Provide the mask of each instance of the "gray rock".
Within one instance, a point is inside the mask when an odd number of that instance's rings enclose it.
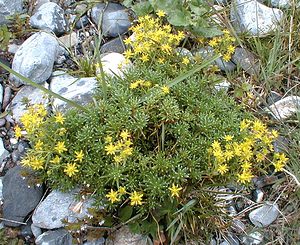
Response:
[[[123,226],[123,227],[116,231],[110,239],[109,237],[106,241],[106,245],[147,245],[147,238],[141,235],[132,233],[127,226]]]
[[[63,229],[57,229],[59,230],[49,231],[48,231],[44,233],[39,236],[38,237],[35,242],[36,244],[37,245],[72,245],[72,237],[70,233],[67,230]]]
[[[2,166],[4,162],[5,159],[9,156],[9,152],[5,149],[3,142],[3,140],[1,137],[0,142],[0,164],[1,168],[0,173],[2,170]]]
[[[76,102],[82,105],[86,105],[92,101],[92,96],[97,86],[98,82],[95,77],[83,78],[76,78],[71,76],[67,74],[63,75],[56,75],[60,72],[54,72],[54,76],[51,80],[50,85],[50,90],[61,95],[66,98]],[[55,98],[53,102],[53,106],[58,109],[62,110],[66,110],[71,107],[65,102],[61,100]]]
[[[256,231],[257,232],[253,232],[247,235],[248,236],[243,236],[242,241],[243,244],[246,245],[258,245],[262,243],[263,241],[263,235],[260,233]]]
[[[105,238],[101,237],[101,238],[96,240],[84,242],[83,245],[105,245]]]
[[[268,202],[267,203],[260,207],[250,212],[249,215],[250,221],[257,227],[266,227],[268,226],[276,220],[279,214],[279,208],[277,204],[276,203],[272,203]]]
[[[20,46],[21,45],[18,45],[14,43],[10,44],[8,46],[8,52],[14,54],[16,53]]]
[[[91,15],[92,21],[96,24],[98,24],[103,11],[105,12],[103,14],[101,28],[104,36],[115,37],[122,34],[126,33],[131,25],[129,18],[128,10],[123,6],[119,4],[113,3],[109,3],[106,8],[106,4],[102,3],[100,3],[93,7],[91,11]]]
[[[30,25],[34,28],[40,29],[41,30],[53,32],[57,35],[61,35],[67,31],[67,22],[64,15],[64,11],[60,6],[55,3],[51,2],[47,2],[49,3],[45,3],[39,7],[37,11],[30,19]]]
[[[72,32],[72,33],[65,35],[59,38],[58,39],[59,42],[63,47],[70,48],[76,45],[79,41],[77,37],[77,36],[76,32]]]
[[[214,63],[216,65],[223,71],[229,72],[233,71],[236,67],[236,65],[232,62],[231,61],[227,62],[222,59],[223,58],[219,58],[215,60]],[[208,46],[208,47],[198,49],[200,50],[196,52],[196,55],[200,55],[203,59],[209,59],[213,57],[214,53],[214,52],[213,48],[212,48]]]
[[[3,197],[3,177],[0,177],[0,203],[2,201]]]
[[[286,137],[282,136],[278,136],[273,143],[274,148],[274,152],[283,153],[288,151],[289,146],[290,142]]]
[[[248,32],[254,36],[264,36],[275,30],[279,27],[279,23],[283,18],[283,13],[280,9],[270,8],[262,4],[255,0],[233,0],[231,8],[231,20],[237,32]]]
[[[229,233],[224,237],[224,241],[219,245],[223,244],[221,245],[238,245],[240,244],[239,241],[238,237],[236,235]]]
[[[221,91],[222,90],[226,92],[228,91],[231,85],[231,83],[226,80],[228,79],[224,78],[224,81],[221,82],[215,85],[214,87],[217,91]]]
[[[271,105],[280,100],[282,97],[280,94],[274,91],[271,91],[266,100],[268,105]]]
[[[116,53],[120,53],[122,54],[125,50],[125,44],[123,42],[122,38],[118,37],[108,42],[101,46],[100,51],[101,54],[106,53],[110,53],[114,52]]]
[[[20,119],[23,114],[27,111],[25,106],[23,102],[25,98],[29,100],[31,104],[42,104],[46,107],[49,101],[47,97],[40,89],[27,85],[22,87],[12,101],[11,100],[10,108],[12,112],[13,118],[17,121],[15,122],[20,122]],[[45,82],[44,87],[48,86]]]
[[[250,75],[254,75],[258,76],[258,75],[260,71],[260,66],[259,61],[252,53],[247,50],[243,48],[237,47],[233,56],[232,57],[232,61],[239,66]]]
[[[271,5],[274,7],[282,8],[286,8],[291,7],[292,3],[290,0],[271,0]]]
[[[29,187],[27,180],[22,177],[21,172],[25,170],[20,166],[16,166],[8,171],[4,177],[3,182],[3,201],[4,199],[3,208],[3,217],[6,219],[21,222],[23,222],[25,217],[34,209],[39,202],[42,197],[43,193],[43,188],[41,187],[33,186]],[[4,224],[8,226],[20,226],[20,224],[8,221],[4,221]]]
[[[246,227],[244,223],[238,219],[233,219],[231,228],[237,233],[244,233],[246,229]]]
[[[23,0],[0,0],[0,25],[7,24],[8,22],[6,18],[7,17],[14,14],[22,11],[23,5]]]
[[[178,54],[183,57],[187,57],[191,59],[193,59],[193,56],[190,50],[187,49],[182,47],[177,47],[175,50],[177,53]]]
[[[0,84],[0,106],[2,109],[3,99],[4,92],[2,84]]]
[[[37,83],[42,83],[46,81],[51,75],[55,58],[56,58],[59,45],[55,37],[49,34],[43,32],[39,32],[34,34],[23,43],[16,53],[13,60],[12,65],[12,69],[24,76],[32,80]],[[24,84],[24,82],[15,76],[11,74],[10,78],[14,84],[14,85],[18,87],[22,84]]]
[[[37,227],[33,224],[31,224],[31,230],[35,238],[36,238],[42,234],[42,229],[39,227]]]
[[[299,112],[300,110],[300,96],[288,96],[278,101],[266,108],[264,110],[271,114],[275,119],[283,120],[288,118],[297,112]]]
[[[11,88],[7,86],[8,87],[5,87],[3,99],[2,109],[5,110],[7,106],[10,102],[11,100],[12,92]]]
[[[33,238],[33,232],[32,234],[31,226],[32,222],[28,222],[26,225],[22,225],[20,228],[20,235],[26,239],[24,240],[27,240],[31,238],[32,236]]]
[[[75,25],[76,29],[81,29],[89,24],[89,17],[88,19],[87,15],[83,15],[76,23]]]
[[[258,203],[262,202],[264,197],[264,193],[261,189],[257,189],[253,191],[253,200]]]
[[[77,194],[75,190],[67,193],[63,193],[59,191],[54,190],[45,198],[35,210],[32,217],[33,224],[38,227],[46,229],[54,229],[63,227],[66,225],[62,222],[65,220],[70,223],[75,223],[78,219],[82,219],[88,215],[88,208],[92,208],[93,200],[91,199],[85,200],[82,204],[82,210],[78,213],[71,210],[77,203],[78,205],[78,200],[76,200],[76,194]]]
[[[6,119],[5,118],[1,118],[0,121],[0,127],[1,127],[5,126],[6,122]]]

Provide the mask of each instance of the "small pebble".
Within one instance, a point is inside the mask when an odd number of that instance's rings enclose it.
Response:
[[[2,109],[5,110],[5,109],[10,102],[12,94],[12,90],[11,88],[7,86],[8,87],[5,87],[3,100]]]
[[[264,197],[264,194],[262,190],[258,189],[257,189],[253,191],[253,200],[258,203],[262,202]]]
[[[5,118],[1,118],[0,121],[0,127],[3,127],[4,126],[6,122]]]

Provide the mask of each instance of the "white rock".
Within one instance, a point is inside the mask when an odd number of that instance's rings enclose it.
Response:
[[[236,0],[232,2],[231,11],[231,20],[236,29],[237,32],[248,32],[254,36],[265,36],[270,32],[275,30],[279,27],[278,23],[283,19],[283,13],[280,9],[270,8],[262,4],[255,0]]]
[[[2,180],[3,182],[3,177],[0,177],[0,202],[3,198],[2,190],[3,188],[3,184]]]
[[[272,116],[277,119],[286,119],[291,116],[298,111],[299,113],[300,109],[300,97],[298,96],[289,96],[282,99],[269,106],[269,108],[265,108],[264,110],[270,113],[271,113]]]
[[[42,30],[53,32],[58,35],[65,33],[67,29],[67,22],[64,15],[64,11],[60,6],[55,3],[51,2],[47,2],[40,6],[36,12],[30,19],[30,25],[34,28],[36,28]]]
[[[76,190],[67,193],[63,193],[59,191],[54,190],[38,205],[33,214],[32,219],[34,225],[41,228],[48,229],[54,229],[63,227],[66,225],[61,221],[65,220],[71,223],[78,221],[78,219],[82,219],[88,215],[88,208],[91,208],[94,201],[95,200],[89,199],[86,200],[81,203],[76,199]],[[82,209],[75,213],[74,206],[80,204],[81,208]]]
[[[18,45],[14,43],[10,44],[8,46],[8,52],[14,54],[16,53],[20,46],[21,45]]]
[[[54,61],[57,55],[59,44],[55,37],[49,34],[42,32],[40,32],[33,35],[26,40],[20,47],[17,51],[14,57],[12,64],[12,68],[13,70],[30,79],[37,83],[42,83],[46,81],[51,75],[53,67]],[[15,85],[15,86],[19,86],[24,83],[22,80],[11,74],[10,78]]]
[[[134,65],[129,61],[131,63],[126,64],[126,61],[125,56],[119,53],[108,53],[110,54],[105,54],[101,59],[101,61],[104,73],[108,75],[112,76],[116,75],[121,77],[125,74],[123,72],[132,67]],[[97,69],[96,73],[97,75],[101,75],[101,70],[99,69]]]
[[[49,101],[47,97],[49,97],[39,89],[28,85],[21,87],[16,96],[12,99],[11,103],[9,106],[12,112],[12,115],[16,122],[20,122],[20,119],[23,114],[27,111],[25,106],[23,102],[24,98],[29,100],[31,104],[42,104],[46,107]],[[42,85],[46,88],[49,86],[45,83]]]
[[[92,96],[96,88],[97,88],[98,82],[95,77],[81,78],[76,78],[67,74],[62,75],[60,72],[54,72],[50,84],[50,90],[68,99],[76,102],[82,105],[86,105],[92,101]],[[53,105],[55,109],[66,110],[71,107],[65,102],[59,99],[54,98]]]
[[[214,86],[217,91],[219,91],[223,90],[227,92],[229,88],[231,85],[231,83],[226,80],[228,79],[223,80],[225,81],[219,83]]]
[[[263,239],[263,235],[260,233],[256,231],[254,232],[253,232],[242,238],[242,242],[243,244],[252,245],[258,245],[262,243]]]
[[[291,1],[289,0],[271,0],[271,5],[274,7],[283,8],[287,8],[291,6]]]

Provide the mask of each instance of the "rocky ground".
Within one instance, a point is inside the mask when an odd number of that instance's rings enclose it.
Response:
[[[78,102],[83,105],[92,101],[92,93],[98,84],[95,77],[79,77],[76,73],[65,72],[76,66],[72,53],[82,57],[85,52],[90,52],[96,32],[96,26],[103,11],[101,27],[104,36],[100,48],[105,73],[121,75],[125,66],[119,67],[125,59],[122,54],[126,48],[122,40],[129,35],[128,30],[134,19],[134,13],[118,3],[111,3],[106,7],[104,3],[100,3],[89,9],[87,4],[74,1],[46,0],[29,1],[15,0],[0,0],[0,24],[7,24],[5,17],[16,13],[25,13],[30,16],[29,27],[33,29],[10,43],[7,52],[0,52],[0,61],[44,87],[64,97]],[[64,220],[71,223],[86,216],[93,200],[84,200],[80,203],[75,197],[77,190],[67,193],[49,190],[44,186],[35,185],[23,177],[20,161],[29,146],[28,142],[16,139],[13,128],[25,111],[24,102],[41,103],[63,111],[68,109],[67,103],[58,99],[50,99],[39,89],[29,86],[17,77],[0,68],[0,102],[2,113],[0,119],[0,176],[0,198],[2,202],[2,215],[0,225],[4,232],[0,233],[0,243],[5,240],[4,236],[19,239],[19,243],[44,245],[49,244],[65,245],[73,243],[71,233],[66,230]],[[253,180],[256,188],[246,197],[239,197],[234,190],[227,187],[218,190],[229,193],[219,197],[226,200],[226,206],[233,219],[232,231],[221,238],[217,236],[210,244],[247,244],[264,244],[264,239],[268,236],[269,227],[282,217],[280,208],[277,202],[267,202],[272,185],[277,179],[264,177]],[[237,31],[247,31],[252,35],[264,36],[278,28],[278,23],[292,3],[288,0],[271,0],[271,7],[257,1],[234,0],[232,6],[230,18]],[[224,73],[232,71],[238,67],[243,69],[249,75],[254,76],[259,73],[259,58],[244,48],[238,47],[230,61],[226,62],[220,58],[215,63]],[[282,120],[296,112],[300,103],[300,97],[293,95],[281,99],[281,95],[275,92],[270,95],[268,107],[261,108],[276,118]],[[91,242],[84,236],[88,227],[84,227],[77,241],[84,244],[146,244],[147,242],[143,236],[130,233],[127,227],[120,228],[113,236],[114,240],[101,236]],[[185,55],[194,55],[199,54],[205,59],[212,55],[213,50],[208,47],[197,50],[184,50]],[[224,81],[216,89],[228,89],[230,85],[224,75]],[[79,204],[82,212],[76,212],[71,208]],[[217,6],[230,5],[225,0]],[[279,146],[286,143],[284,139],[280,139]]]

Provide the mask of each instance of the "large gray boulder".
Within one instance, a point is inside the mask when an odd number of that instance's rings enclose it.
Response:
[[[0,25],[7,24],[8,22],[6,18],[7,17],[14,14],[22,11],[23,5],[23,0],[0,0]]]
[[[12,68],[13,70],[30,79],[37,83],[42,83],[46,81],[51,75],[55,58],[56,58],[59,46],[58,42],[55,37],[47,33],[43,32],[40,32],[33,35],[26,40],[20,47],[17,51],[14,57],[12,64]],[[20,85],[25,84],[22,80],[15,76],[11,74],[10,78],[15,86],[19,87]]]
[[[106,7],[106,3],[100,3],[98,4],[92,8],[91,13],[91,15],[92,21],[96,24],[100,23],[99,22],[100,17],[102,16],[102,22],[100,19],[101,27],[102,31],[105,36],[114,37],[116,37],[123,34],[127,32],[131,24],[129,17],[128,10],[123,6],[119,4],[115,3],[109,3]]]
[[[279,23],[283,18],[283,13],[280,9],[272,8],[268,7],[260,3],[256,0],[233,0],[231,7],[231,20],[237,32],[248,32],[254,36],[264,36],[273,31],[279,28]]]
[[[39,30],[51,31],[55,33],[56,35],[60,35],[66,32],[67,28],[67,22],[65,18],[64,11],[60,6],[55,3],[51,2],[47,2],[49,3],[45,3],[39,7],[37,11],[30,19],[30,25],[34,28],[41,29]]]
[[[76,198],[76,194],[77,194],[76,190],[66,193],[61,192],[57,190],[54,190],[43,200],[35,210],[32,217],[33,224],[37,227],[45,229],[54,229],[64,227],[65,225],[63,222],[64,220],[70,223],[75,223],[78,219],[82,219],[88,215],[88,208],[91,208],[94,201],[95,200],[89,199],[86,200],[82,203],[80,213],[73,209],[80,202]]]
[[[43,188],[35,185],[29,185],[29,181],[21,176],[23,170],[25,169],[20,166],[16,166],[8,171],[4,177],[3,182],[3,218],[6,219],[4,222],[4,225],[16,227],[21,225],[18,223],[7,221],[6,220],[10,220],[20,222],[24,222],[24,218],[35,208],[41,199],[43,195]]]

